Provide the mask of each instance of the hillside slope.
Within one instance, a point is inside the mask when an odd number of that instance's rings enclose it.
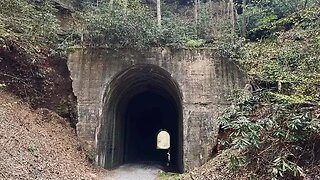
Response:
[[[250,31],[261,37],[254,40],[237,38],[234,43],[226,42],[221,54],[225,53],[226,57],[237,62],[245,68],[250,78],[250,85],[246,89],[233,92],[230,98],[231,105],[219,119],[220,126],[218,152],[217,156],[203,166],[189,173],[193,179],[260,179],[283,180],[312,180],[320,179],[320,84],[319,80],[320,76],[320,6],[315,6],[310,8],[306,8],[274,21],[266,26],[260,26]],[[230,148],[236,149],[238,153],[231,153]],[[220,174],[217,178],[211,174]],[[263,37],[260,36],[263,31]]]
[[[85,154],[81,147],[78,139],[73,129],[67,124],[65,120],[56,114],[46,109],[32,110],[28,104],[8,93],[0,90],[0,167],[0,179],[95,179],[104,173],[102,170],[96,169],[85,159]]]

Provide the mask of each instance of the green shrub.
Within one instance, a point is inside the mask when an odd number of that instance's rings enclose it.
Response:
[[[248,37],[251,39],[262,38],[271,34],[272,30],[280,28],[289,28],[297,22],[293,21],[298,19],[285,18],[293,14],[302,10],[314,7],[319,7],[317,0],[312,0],[308,1],[302,0],[257,0],[247,4],[244,8],[245,10],[243,14],[241,14],[238,23],[242,26],[244,26],[242,20],[246,18],[246,23],[245,25],[248,32]],[[284,19],[278,23],[273,23],[280,19]]]
[[[295,24],[290,31],[282,31],[282,30],[273,32],[273,36],[268,38],[262,39],[256,42],[247,42],[242,39],[230,39],[224,43],[221,44],[219,48],[219,54],[224,57],[238,61],[247,71],[251,76],[262,81],[271,82],[278,85],[278,93],[282,94],[283,100],[292,102],[319,103],[320,99],[320,88],[318,84],[320,76],[319,41],[320,33],[320,20],[314,17],[318,17],[320,10],[318,6],[314,8],[309,8],[275,22],[273,23],[282,23],[286,19],[295,19]]]
[[[271,91],[258,91],[251,96],[241,91],[233,93],[236,95],[230,108],[226,110],[220,121],[221,128],[232,132],[229,138],[223,143],[229,147],[233,147],[242,151],[243,156],[230,156],[231,169],[236,170],[241,166],[248,166],[250,170],[247,175],[253,175],[257,177],[267,175],[268,178],[276,179],[284,177],[291,179],[295,177],[303,177],[306,169],[312,162],[315,167],[320,164],[320,156],[312,156],[312,154],[316,154],[320,151],[319,147],[312,148],[317,141],[319,141],[320,135],[320,120],[314,113],[318,106],[306,107],[302,104],[292,104],[283,102],[269,92]]]
[[[94,6],[89,7],[85,14],[83,16],[87,24],[86,42],[92,45],[106,45],[109,47],[133,47],[140,48],[147,47],[154,43],[157,44],[154,41],[158,34],[156,27],[156,24],[152,18],[150,18],[150,12],[147,7],[143,5],[137,0],[131,2],[127,4],[120,0],[115,0],[113,4],[105,3],[100,4],[98,8]]]
[[[199,47],[203,46],[204,42],[202,39],[198,39],[200,40],[191,40],[187,41],[184,45],[187,47],[191,47],[196,48],[194,47]]]
[[[39,49],[43,48],[50,51],[54,49],[57,49],[62,41],[58,35],[61,30],[56,17],[55,14],[57,10],[55,9],[52,1],[46,0],[42,1],[30,0],[2,0],[0,3],[0,37],[12,42],[17,46],[26,51],[30,53],[34,51],[39,51]]]
[[[193,22],[188,20],[183,19],[180,15],[176,13],[172,13],[172,11],[166,10],[165,9],[162,23],[162,27],[159,35],[160,41],[160,45],[167,46],[172,46],[177,47],[184,46],[186,42],[192,39],[197,39],[197,36]]]
[[[87,27],[85,35],[85,41],[88,45],[95,46],[103,46],[119,48],[137,48],[139,49],[157,46],[168,46],[179,47],[183,46],[192,47],[204,46],[205,41],[201,39],[208,39],[212,38],[210,30],[212,26],[207,26],[209,19],[204,16],[203,17],[198,25],[196,26],[193,18],[183,16],[180,12],[175,12],[176,9],[164,3],[162,7],[162,24],[160,29],[157,25],[155,14],[151,7],[149,7],[137,0],[128,2],[127,4],[120,0],[114,0],[114,4],[102,3],[97,8],[96,4],[87,4],[85,12],[82,16],[86,23]],[[184,11],[189,12],[188,8]]]

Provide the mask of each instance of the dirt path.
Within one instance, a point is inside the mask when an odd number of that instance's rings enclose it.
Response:
[[[157,176],[160,171],[160,169],[154,165],[146,164],[126,164],[119,167],[119,168],[109,172],[107,177],[103,180],[156,180]]]

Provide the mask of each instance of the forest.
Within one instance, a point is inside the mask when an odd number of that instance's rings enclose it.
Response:
[[[219,139],[219,149],[214,156],[236,149],[236,153],[227,153],[227,169],[221,172],[228,178],[267,179],[319,179],[320,169],[320,8],[320,0],[154,0],[17,0],[0,0],[0,52],[12,53],[29,58],[23,63],[27,66],[34,66],[44,59],[65,60],[72,48],[81,47],[103,47],[115,49],[129,48],[141,51],[154,47],[185,48],[212,48],[227,61],[233,61],[245,70],[250,79],[250,85],[244,90],[238,90],[229,95],[230,105],[219,120],[221,134],[226,135]],[[39,99],[35,98],[32,102],[39,105]],[[0,86],[9,86],[0,80]],[[39,94],[31,90],[30,94]],[[20,95],[26,96],[21,90]],[[15,83],[21,83],[18,79]]]

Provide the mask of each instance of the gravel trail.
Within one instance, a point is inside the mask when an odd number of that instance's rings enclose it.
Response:
[[[160,170],[157,166],[148,164],[125,164],[116,169],[109,172],[108,175],[104,180],[156,180],[157,178],[157,176],[160,171]]]

